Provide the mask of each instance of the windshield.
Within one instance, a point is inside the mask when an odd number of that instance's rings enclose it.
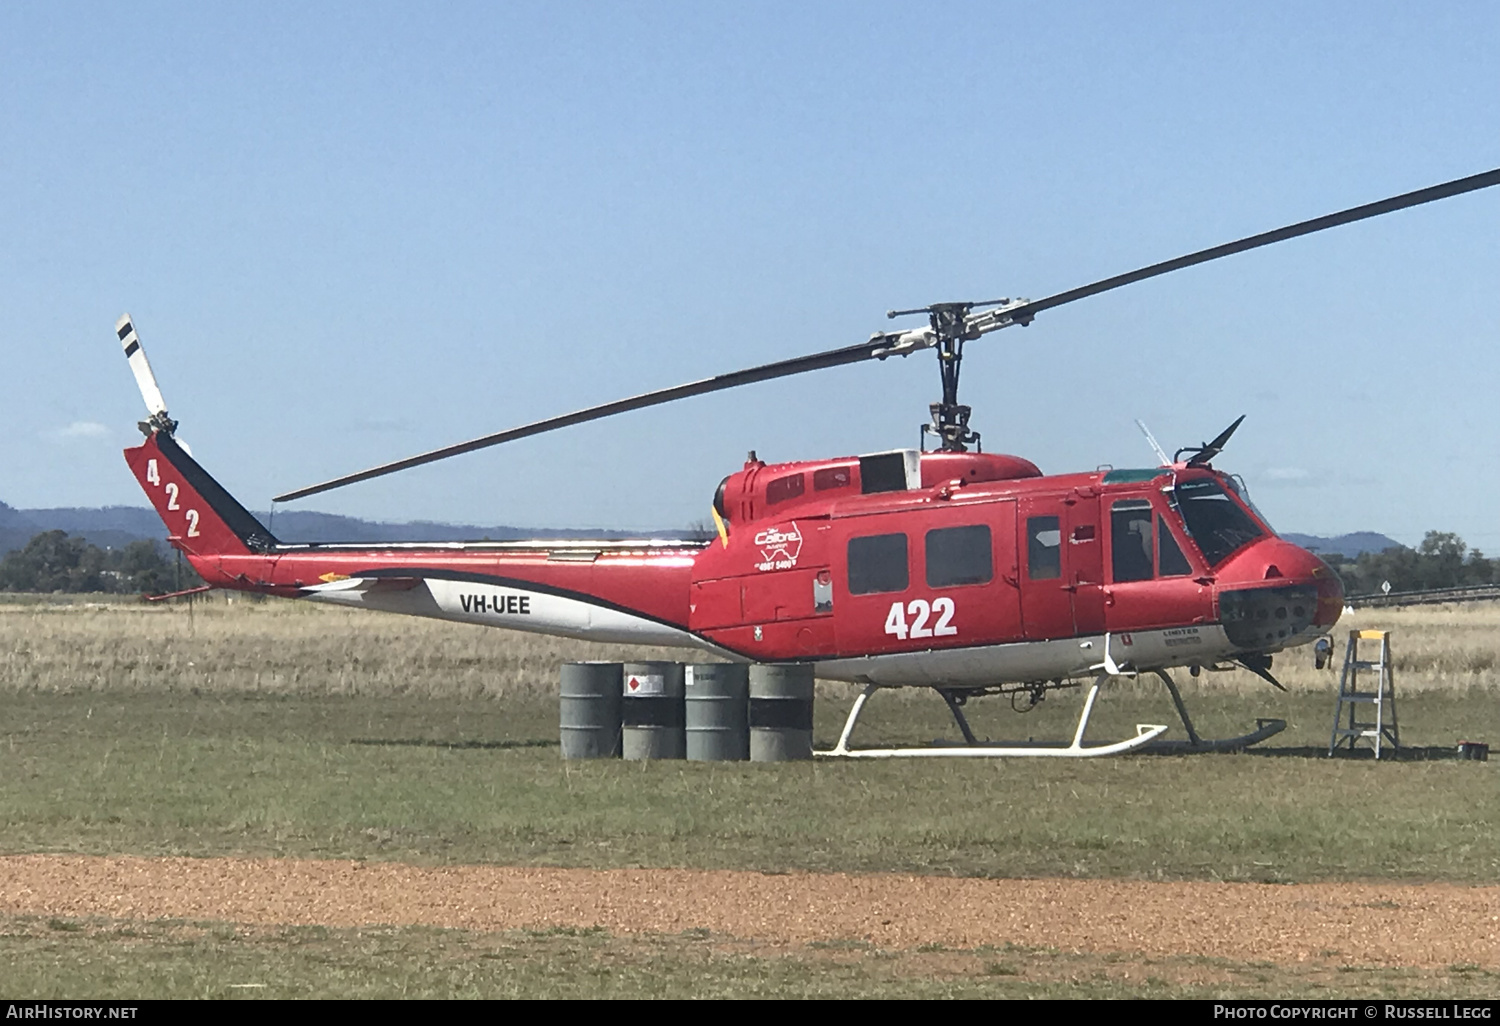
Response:
[[[1243,478],[1236,474],[1227,477],[1227,481],[1235,493],[1244,503],[1261,523],[1274,534],[1275,530],[1263,513],[1250,497],[1249,490]]]
[[[1206,478],[1179,483],[1173,492],[1174,504],[1182,516],[1189,533],[1210,565],[1216,566],[1245,544],[1264,535],[1264,531],[1225,491],[1217,480]]]

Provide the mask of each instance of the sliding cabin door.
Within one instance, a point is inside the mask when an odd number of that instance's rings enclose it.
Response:
[[[854,656],[1003,643],[1023,638],[1016,548],[1016,502],[1005,500],[837,519],[833,548],[837,644],[840,655]]]

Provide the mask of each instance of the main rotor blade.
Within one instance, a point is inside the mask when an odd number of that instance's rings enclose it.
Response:
[[[811,371],[895,355],[904,355],[935,344],[935,336],[924,330],[874,335],[864,343],[739,371],[611,402],[439,449],[279,495],[272,500],[283,503],[476,450],[557,429],[694,396]],[[982,316],[991,322],[975,330],[983,332],[1014,324],[1028,324],[1037,313],[1169,272],[1348,223],[1500,184],[1500,168],[1320,217],[1179,257],[1031,302],[971,316],[970,324]]]
[[[599,405],[427,452],[276,496],[274,502],[290,501],[480,449],[570,426],[691,397],[754,383],[891,355],[906,355],[916,349],[892,347],[900,333],[876,334],[864,343],[730,373]]]
[[[1217,246],[1108,278],[1007,310],[1006,315],[1015,322],[1026,322],[1037,313],[1130,284],[1209,261],[1361,220],[1500,184],[1500,168],[1312,219]]]

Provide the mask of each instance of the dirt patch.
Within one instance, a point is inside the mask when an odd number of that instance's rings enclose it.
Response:
[[[485,931],[546,927],[601,928],[618,935],[708,930],[715,934],[785,943],[857,941],[888,949],[935,945],[962,948],[1009,944],[1069,951],[1199,956],[1286,964],[1311,961],[1429,968],[1455,965],[1500,966],[1500,888],[1371,883],[1299,885],[1101,880],[990,880],[897,875],[789,874],[663,869],[594,870],[481,866],[433,867],[342,861],[104,857],[35,855],[0,857],[0,912],[20,915],[209,920],[268,925],[427,925]]]

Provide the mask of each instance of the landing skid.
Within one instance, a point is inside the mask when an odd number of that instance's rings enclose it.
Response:
[[[1287,725],[1285,720],[1274,718],[1257,718],[1257,729],[1234,738],[1208,740],[1200,739],[1196,741],[1172,739],[1157,740],[1143,747],[1142,751],[1154,754],[1187,754],[1215,752],[1235,752],[1256,744],[1284,730]]]
[[[1204,752],[1227,752],[1238,751],[1264,740],[1284,730],[1287,724],[1285,720],[1272,718],[1257,718],[1257,730],[1229,739],[1203,739],[1196,732],[1179,691],[1170,675],[1164,669],[1154,671],[1167,687],[1188,735],[1188,740],[1156,740],[1141,749],[1147,752],[1161,754],[1190,754]]]
[[[1112,676],[1106,673],[1096,678],[1087,695],[1072,741],[1065,745],[1053,743],[1014,743],[995,745],[977,742],[958,703],[950,692],[938,688],[952,711],[967,743],[963,746],[948,746],[858,749],[849,749],[848,743],[859,716],[869,698],[883,686],[876,684],[869,684],[856,700],[834,749],[813,753],[818,756],[856,758],[987,757],[1051,757],[1084,758],[1118,754],[1138,749],[1154,740],[1169,728],[1165,725],[1138,724],[1136,736],[1112,744],[1084,746],[1082,742],[1100,687]]]
[[[985,757],[1049,757],[1088,758],[1137,751],[1162,754],[1184,754],[1237,751],[1264,740],[1286,729],[1286,720],[1259,718],[1256,730],[1229,739],[1204,739],[1197,733],[1176,684],[1164,670],[1152,671],[1165,683],[1188,736],[1187,740],[1163,740],[1159,737],[1168,729],[1167,725],[1137,724],[1137,735],[1111,744],[1084,746],[1083,738],[1101,686],[1113,677],[1134,676],[1132,672],[1111,665],[1095,679],[1088,692],[1072,740],[1066,744],[1058,742],[981,742],[976,738],[962,710],[962,698],[948,688],[935,688],[947,704],[965,740],[964,746],[930,746],[891,748],[849,749],[849,740],[868,699],[883,686],[870,683],[856,699],[834,749],[815,752],[816,756],[858,758]]]

